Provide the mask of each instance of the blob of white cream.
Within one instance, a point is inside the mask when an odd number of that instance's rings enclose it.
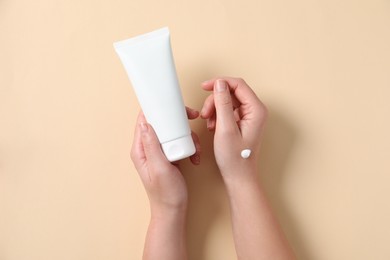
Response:
[[[251,150],[249,149],[245,149],[241,151],[241,157],[245,159],[249,158],[251,154]]]

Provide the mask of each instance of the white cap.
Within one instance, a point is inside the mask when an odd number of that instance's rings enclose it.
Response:
[[[162,148],[163,151],[169,161],[172,162],[180,160],[190,156],[194,154],[196,150],[195,147],[193,140],[190,134],[186,136],[182,137],[161,144]]]

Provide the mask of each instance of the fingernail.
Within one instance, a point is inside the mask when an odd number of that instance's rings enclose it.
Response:
[[[197,116],[199,116],[200,111],[199,113],[199,111],[195,109],[191,109],[191,112]]]
[[[147,123],[142,122],[141,121],[140,126],[142,132],[147,132],[148,128],[146,124]]]
[[[221,92],[225,91],[227,87],[225,81],[221,80],[218,80],[216,83],[216,88],[217,92]]]
[[[188,109],[191,113],[195,113],[200,112],[198,110],[190,107],[187,107]]]
[[[211,81],[212,80],[207,80],[205,81],[204,81],[200,84],[205,85]]]
[[[199,155],[195,155],[194,158],[194,160],[196,164],[200,164],[200,156]]]

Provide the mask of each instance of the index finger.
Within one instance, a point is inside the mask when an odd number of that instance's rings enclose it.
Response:
[[[140,176],[143,181],[147,178],[144,173],[146,158],[141,138],[140,123],[144,123],[147,121],[146,120],[142,111],[140,111],[137,117],[136,127],[134,133],[133,141],[131,151],[131,158]]]

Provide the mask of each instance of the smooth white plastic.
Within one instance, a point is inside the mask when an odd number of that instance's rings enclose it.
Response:
[[[121,60],[131,82],[136,95],[148,123],[152,125],[156,133],[164,153],[169,161],[173,162],[190,156],[195,153],[195,146],[193,142],[185,108],[176,73],[170,41],[170,30],[166,27],[143,35],[114,43],[114,48]]]

